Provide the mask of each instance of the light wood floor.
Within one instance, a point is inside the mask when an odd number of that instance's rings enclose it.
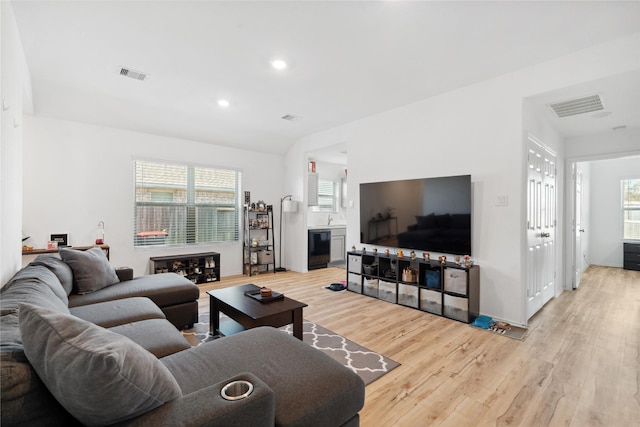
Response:
[[[519,341],[492,334],[455,321],[348,292],[332,292],[322,287],[345,278],[345,270],[334,268],[318,270],[304,274],[289,272],[248,277],[244,276],[224,277],[220,283],[201,286],[200,308],[209,311],[207,290],[248,283],[269,287],[308,304],[303,316],[360,344],[400,362],[401,366],[366,387],[366,405],[360,414],[363,426],[640,426],[640,273],[605,267],[589,267],[578,290],[564,293],[547,304],[531,321],[526,339]]]

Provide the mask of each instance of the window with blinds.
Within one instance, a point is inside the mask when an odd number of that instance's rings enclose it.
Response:
[[[179,245],[239,241],[239,216],[241,175],[239,171],[208,168],[188,165],[142,161],[135,162],[135,201],[134,224],[134,245],[142,247],[156,245]]]
[[[334,181],[319,179],[318,184],[318,205],[313,207],[312,211],[321,212],[337,212],[338,208],[338,193],[339,183]]]
[[[623,239],[640,239],[640,179],[627,179],[621,181],[622,187],[622,195],[623,227]]]

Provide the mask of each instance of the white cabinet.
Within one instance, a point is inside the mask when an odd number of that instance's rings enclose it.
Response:
[[[346,228],[342,228],[338,229],[332,229],[331,232],[330,258],[330,262],[340,262],[346,260]]]
[[[318,206],[318,173],[308,173],[308,206]]]

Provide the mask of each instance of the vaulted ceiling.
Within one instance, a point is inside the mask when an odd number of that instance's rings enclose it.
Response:
[[[640,3],[607,1],[502,2],[368,1],[341,2],[317,1],[23,1],[12,2],[32,79],[35,114],[267,152],[284,153],[298,138],[564,55],[603,42],[640,32]],[[627,76],[626,86],[619,80],[597,82],[609,105],[632,126],[640,125],[639,93],[638,73]],[[568,135],[612,126],[602,121],[587,129],[581,124],[560,128]],[[534,101],[542,103],[581,93],[580,88],[570,88],[568,93],[545,94]],[[121,76],[122,67],[149,74],[143,81]],[[289,64],[285,70],[275,70],[269,62],[279,57]],[[217,104],[222,98],[230,103],[225,109]],[[282,119],[290,114],[295,120]]]

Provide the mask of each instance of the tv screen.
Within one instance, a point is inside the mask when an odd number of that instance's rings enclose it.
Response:
[[[471,254],[471,175],[365,183],[360,184],[360,227],[362,243],[382,246],[458,255]]]

